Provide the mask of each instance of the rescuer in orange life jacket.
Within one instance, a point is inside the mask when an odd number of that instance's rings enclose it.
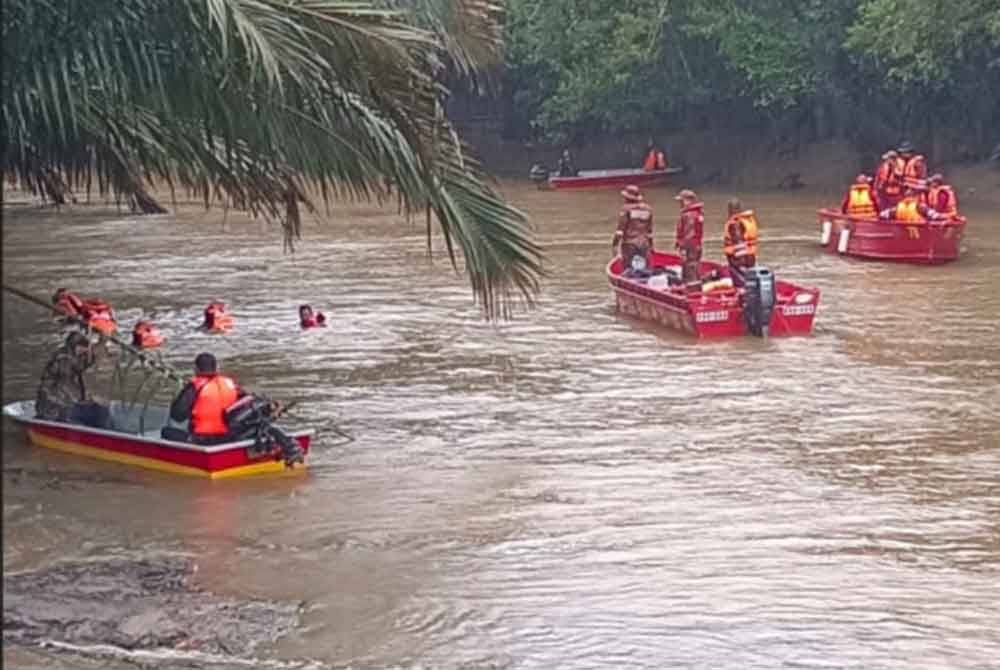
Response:
[[[647,146],[647,152],[642,169],[647,172],[658,170],[666,170],[668,165],[665,153],[661,150],[657,148],[651,139]]]
[[[618,225],[612,243],[612,248],[618,251],[623,263],[622,274],[628,273],[632,268],[633,257],[641,256],[645,263],[643,270],[648,265],[649,255],[653,247],[653,222],[652,211],[644,201],[638,186],[629,185],[621,193],[624,199],[624,204],[619,214]]]
[[[895,150],[891,150],[882,155],[882,160],[877,169],[874,184],[878,199],[884,206],[893,206],[903,197],[903,182],[902,175],[905,163]]]
[[[871,180],[867,175],[859,174],[843,200],[841,209],[844,214],[857,218],[876,219],[879,213],[878,200],[876,195],[870,184]]]
[[[897,150],[900,157],[900,162],[896,164],[902,166],[902,171],[901,175],[904,188],[915,189],[925,188],[926,184],[927,171],[926,160],[924,156],[920,154],[916,154],[912,145],[909,141],[903,141],[900,145]]]
[[[884,209],[878,216],[882,219],[910,225],[924,224],[929,220],[938,220],[946,217],[925,204],[922,189],[906,189],[904,198],[894,207]]]
[[[929,179],[929,188],[926,194],[925,203],[930,207],[945,217],[953,218],[958,216],[958,204],[957,197],[951,186],[944,183],[943,176],[939,173],[932,175]]]
[[[164,427],[161,432],[162,438],[175,441],[189,441],[199,444],[215,444],[227,441],[229,437],[229,430],[224,417],[225,410],[238,400],[246,395],[232,378],[218,373],[216,359],[211,353],[201,353],[196,358],[194,364],[196,374],[184,387],[172,403],[170,409],[170,418],[177,422],[189,422],[187,431],[170,426]]]
[[[745,286],[745,270],[755,266],[758,249],[758,223],[753,210],[744,210],[740,200],[734,197],[729,202],[727,207],[729,216],[724,229],[724,251],[728,262],[733,285],[737,287]]]

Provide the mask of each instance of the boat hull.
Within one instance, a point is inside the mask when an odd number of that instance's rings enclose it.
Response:
[[[745,320],[739,294],[735,289],[689,294],[681,288],[653,288],[637,280],[621,276],[622,260],[616,257],[607,266],[607,275],[615,297],[617,310],[624,315],[656,323],[676,331],[704,339],[745,336],[749,334]],[[811,333],[819,299],[819,291],[778,280],[776,284],[777,302],[772,313],[769,328],[769,336],[803,336]],[[651,256],[652,266],[680,267],[681,259],[674,255],[655,252]],[[716,263],[703,262],[700,271],[703,276],[714,270],[723,276],[728,276],[728,269]]]
[[[643,186],[663,182],[671,175],[682,171],[682,168],[669,168],[665,170],[646,171],[639,169],[623,169],[580,171],[577,176],[565,177],[553,175],[549,177],[548,181],[551,187],[558,190],[571,190],[622,187],[629,185]]]
[[[42,420],[34,418],[34,402],[9,403],[4,408],[4,414],[23,426],[31,443],[37,446],[102,460],[121,463],[176,474],[215,479],[305,472],[304,463],[291,468],[273,456],[250,456],[247,449],[254,443],[248,440],[217,445],[199,445],[169,441],[159,438],[159,427],[145,432],[123,432],[93,428],[87,426]],[[308,453],[313,431],[296,431],[288,434],[301,446],[304,453]],[[164,411],[157,408],[161,417]]]
[[[878,260],[920,264],[939,264],[954,261],[959,257],[961,242],[967,221],[963,218],[939,222],[929,222],[917,225],[908,225],[900,222],[862,219],[847,216],[833,210],[824,209],[818,212],[820,231],[820,243],[828,253]]]

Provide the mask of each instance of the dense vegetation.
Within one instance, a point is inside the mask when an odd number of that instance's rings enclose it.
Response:
[[[112,192],[144,213],[164,211],[150,187],[155,181],[190,190],[209,204],[216,201],[282,222],[289,242],[299,235],[300,209],[333,198],[399,198],[404,206],[434,212],[454,262],[459,248],[473,289],[489,315],[501,314],[517,297],[533,299],[542,270],[541,252],[522,214],[505,203],[466,150],[442,111],[447,92],[441,84],[446,69],[469,77],[501,59],[502,14],[493,0],[147,0],[6,0],[3,7],[2,170],[58,203],[74,188]]]
[[[839,137],[864,141],[893,141],[905,133],[927,140],[939,136],[961,139],[972,153],[983,155],[1000,139],[1000,3],[994,0],[696,0],[508,0],[504,131],[510,136],[577,140],[594,133],[720,128],[768,128],[799,140]]]

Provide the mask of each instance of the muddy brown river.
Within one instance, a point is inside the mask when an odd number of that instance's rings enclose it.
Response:
[[[323,226],[310,226],[297,253],[283,256],[276,230],[189,204],[176,215],[136,218],[107,207],[78,207],[63,215],[22,205],[4,210],[3,280],[47,296],[60,284],[110,301],[127,330],[142,313],[152,316],[168,339],[165,357],[184,371],[199,351],[210,350],[245,386],[300,403],[297,420],[319,430],[306,477],[208,482],[93,461],[29,446],[19,427],[3,421],[4,660],[10,668],[72,668],[715,668],[997,668],[1000,645],[1000,205],[984,195],[962,199],[970,223],[961,260],[943,267],[925,268],[845,260],[820,252],[815,210],[837,196],[815,192],[741,194],[762,220],[761,260],[782,277],[821,288],[821,301],[813,337],[701,343],[617,316],[604,274],[618,192],[540,193],[525,183],[504,183],[508,196],[531,215],[548,250],[551,272],[536,310],[496,326],[482,322],[465,280],[448,269],[439,239],[429,262],[421,227],[373,206],[341,206]],[[33,398],[38,375],[60,334],[39,308],[3,295],[3,393],[5,402]],[[216,298],[231,304],[238,323],[229,337],[195,333],[204,305]],[[649,190],[661,242],[671,239],[675,218],[674,187]],[[706,192],[710,255],[721,256],[721,218],[728,191]],[[300,333],[295,308],[306,301],[327,312],[330,328]],[[348,443],[331,430],[333,422],[356,439]]]

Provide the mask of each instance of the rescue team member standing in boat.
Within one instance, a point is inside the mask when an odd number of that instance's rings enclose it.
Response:
[[[925,204],[944,216],[953,218],[958,216],[958,203],[957,198],[951,186],[944,183],[943,176],[939,173],[932,175],[929,179],[929,188],[925,200]]]
[[[905,165],[896,150],[891,150],[882,155],[882,160],[876,172],[875,187],[879,202],[883,202],[885,206],[894,206],[903,196],[903,184],[902,175]]]
[[[649,255],[653,245],[653,222],[652,211],[644,201],[638,186],[629,185],[621,193],[624,199],[624,204],[620,211],[617,229],[612,242],[612,248],[618,250],[623,262],[623,273],[630,269],[633,257],[641,255],[648,265]]]
[[[752,210],[744,210],[742,204],[739,199],[734,198],[729,201],[727,209],[729,216],[724,229],[724,250],[729,266],[734,286],[739,287],[745,286],[745,270],[756,265],[758,234],[758,223]]]
[[[697,195],[693,190],[683,189],[674,199],[679,201],[681,213],[676,230],[675,248],[682,257],[682,280],[688,290],[700,290],[701,285],[699,271],[703,248],[704,204],[698,201]]]
[[[572,177],[577,176],[578,173],[568,148],[565,148],[562,153],[557,166],[558,176],[563,177]]]
[[[871,180],[867,175],[859,174],[843,200],[841,209],[842,213],[858,218],[874,219],[878,217],[879,210],[877,197],[870,184]]]
[[[217,361],[211,353],[201,353],[196,358],[194,364],[196,374],[188,384],[183,388],[170,406],[170,416],[173,421],[189,423],[188,433],[170,426],[163,428],[162,435],[165,439],[179,441],[190,441],[200,444],[212,444],[224,442],[229,438],[229,431],[224,418],[224,411],[245,394],[233,379],[217,372]]]
[[[916,189],[924,188],[926,184],[927,171],[926,160],[924,156],[920,154],[916,154],[910,141],[904,141],[897,150],[900,156],[901,162],[896,164],[902,166],[902,172],[901,177],[905,188]]]
[[[643,170],[647,172],[658,170],[666,170],[668,165],[665,153],[657,148],[651,140],[647,146],[647,154],[643,166]]]
[[[921,191],[917,189],[907,189],[905,197],[896,206],[883,210],[880,214],[880,218],[910,225],[925,223],[929,220],[935,220],[944,218],[940,213],[925,204]]]
[[[83,373],[94,365],[96,358],[90,339],[80,332],[70,332],[63,345],[53,354],[42,373],[35,403],[35,414],[37,418],[53,421],[77,423],[99,428],[110,428],[110,414],[108,408],[92,399],[88,399]]]

